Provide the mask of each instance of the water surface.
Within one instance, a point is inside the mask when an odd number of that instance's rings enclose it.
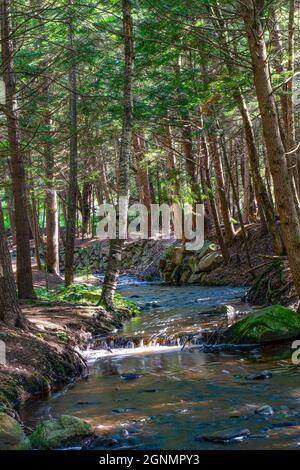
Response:
[[[296,449],[300,444],[300,386],[298,368],[292,365],[290,359],[292,350],[289,343],[273,347],[226,351],[222,350],[203,351],[201,345],[201,331],[231,323],[235,317],[247,313],[251,307],[239,301],[243,291],[239,289],[191,286],[179,288],[155,284],[139,283],[125,279],[121,288],[124,295],[137,301],[144,309],[142,315],[126,323],[123,329],[114,335],[115,342],[124,339],[122,348],[113,348],[112,352],[104,351],[89,352],[89,357],[93,362],[89,379],[71,386],[47,399],[27,402],[22,406],[21,413],[22,419],[31,426],[43,419],[62,414],[69,414],[81,417],[97,428],[101,436],[96,445],[100,449],[222,449],[226,448],[247,449]],[[249,439],[231,444],[218,444],[195,440],[196,436],[206,436],[213,432],[246,427],[252,432]],[[251,381],[244,379],[247,375],[268,369],[274,376],[269,380]],[[270,405],[275,413],[268,416],[256,414],[255,410],[264,405]],[[135,373],[137,378],[126,381],[127,375]],[[183,351],[184,338],[190,338]],[[227,309],[212,309],[227,304]]]

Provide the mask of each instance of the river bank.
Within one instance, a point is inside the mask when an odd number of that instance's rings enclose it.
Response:
[[[2,326],[0,336],[2,350],[5,354],[5,364],[0,364],[0,448],[3,448],[2,438],[6,440],[6,413],[20,422],[17,410],[19,404],[29,399],[45,397],[73,382],[87,378],[89,374],[89,367],[80,352],[87,348],[88,343],[94,335],[106,335],[122,325],[123,321],[129,318],[133,313],[133,307],[119,300],[118,312],[110,313],[100,306],[76,303],[66,302],[36,300],[21,306],[28,322],[28,328],[24,330]],[[15,441],[16,449],[19,442]]]

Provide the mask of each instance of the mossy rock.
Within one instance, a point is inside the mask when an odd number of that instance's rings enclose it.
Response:
[[[189,277],[188,282],[188,284],[200,284],[201,282],[202,273],[194,273]]]
[[[214,243],[209,240],[205,240],[203,245],[199,250],[195,251],[188,251],[188,253],[195,255],[198,259],[199,260],[203,257],[209,253],[216,251],[220,247]]]
[[[177,266],[182,264],[183,261],[186,253],[184,247],[175,247],[170,257],[171,262]]]
[[[13,418],[7,414],[0,412],[0,450],[27,450],[31,449],[30,442],[28,438],[25,434],[20,424]]]
[[[77,417],[67,415],[63,415],[59,417],[60,418],[47,420],[40,423],[31,435],[31,443],[33,448],[38,449],[56,449],[61,448],[67,445],[78,443],[83,439],[89,437],[94,433],[93,429],[89,424]]]
[[[221,254],[217,252],[212,252],[208,254],[201,258],[198,267],[198,271],[201,272],[209,272],[213,270],[219,266],[223,262],[223,258]]]
[[[182,284],[186,284],[188,281],[191,275],[191,272],[188,270],[186,270],[182,272],[180,279],[180,283]]]
[[[300,315],[288,308],[278,305],[273,305],[259,310],[257,313],[251,314],[235,323],[225,332],[225,341],[229,343],[240,344],[251,344],[277,342],[295,338],[300,336]]]

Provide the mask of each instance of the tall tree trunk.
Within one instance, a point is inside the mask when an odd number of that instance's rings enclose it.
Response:
[[[266,145],[268,159],[273,179],[276,204],[278,209],[283,236],[288,256],[289,264],[298,295],[300,295],[300,225],[294,201],[290,180],[284,147],[280,133],[280,127],[270,75],[263,29],[260,19],[260,8],[262,4],[259,0],[244,0],[242,10],[251,55],[254,80],[262,121],[263,133]]]
[[[9,147],[11,159],[11,167],[13,183],[13,189],[15,216],[17,251],[17,278],[18,294],[20,298],[30,298],[34,297],[30,250],[29,228],[28,217],[28,206],[24,164],[21,152],[16,87],[14,68],[14,49],[12,35],[12,28],[10,4],[10,0],[1,0],[1,28],[2,50],[3,75],[5,87],[8,133]]]
[[[287,101],[287,140],[288,160],[290,165],[292,165],[292,173],[295,179],[295,183],[298,193],[299,198],[299,159],[297,159],[296,150],[296,140],[295,123],[293,86],[294,82],[293,75],[294,77],[295,45],[294,37],[295,29],[295,18],[296,0],[289,0],[289,11],[288,34],[288,58],[287,69],[289,78],[287,84],[287,93],[286,97]],[[298,211],[299,209],[299,199],[298,202]]]
[[[131,0],[122,0],[123,25],[125,66],[124,73],[123,110],[123,123],[119,161],[119,169],[118,196],[129,199],[129,165],[131,157],[133,106],[133,92],[132,87],[134,59],[133,32],[133,28],[131,12]],[[108,309],[114,309],[114,296],[117,284],[124,241],[118,237],[119,233],[116,240],[111,240],[110,247],[109,258],[104,281],[101,301]],[[117,207],[117,226],[119,221],[118,212],[119,212]]]
[[[239,86],[234,93],[235,99],[242,118],[245,134],[251,172],[255,193],[260,209],[272,235],[275,252],[279,255],[284,253],[284,246],[275,221],[275,212],[272,202],[267,193],[264,182],[260,173],[259,155],[255,139],[253,126],[248,108],[244,96]],[[214,12],[217,19],[214,23],[218,26],[218,34],[225,51],[225,60],[229,75],[234,77],[236,65],[232,63],[232,57],[230,53],[230,44],[227,37],[226,25],[219,7],[215,6],[212,11]]]
[[[275,221],[275,213],[273,205],[269,197],[262,177],[260,173],[259,153],[256,145],[253,127],[249,112],[243,95],[240,92],[237,97],[239,109],[242,117],[249,159],[255,194],[259,205],[263,212],[267,224],[273,240],[274,247],[276,254],[281,255],[285,253],[285,248]]]
[[[168,123],[165,127],[164,138],[164,146],[167,157],[167,161],[169,172],[172,182],[171,193],[172,191],[171,198],[172,202],[174,198],[179,199],[180,197],[180,184],[177,165],[176,158],[173,146],[172,130],[170,125]]]
[[[69,31],[70,59],[69,84],[69,103],[70,125],[70,138],[69,161],[69,179],[68,194],[67,211],[66,234],[65,257],[65,285],[68,286],[73,283],[74,275],[73,271],[74,265],[74,252],[76,232],[77,191],[77,108],[77,71],[74,46],[74,27],[70,18]]]
[[[46,248],[46,265],[48,272],[60,275],[59,262],[59,220],[57,194],[55,187],[54,177],[55,171],[55,162],[53,148],[51,140],[52,126],[52,121],[51,112],[49,108],[49,91],[51,80],[46,71],[41,78],[41,93],[43,98],[44,108],[43,116],[45,131],[45,135],[43,145],[44,152],[45,172],[46,183],[45,198],[46,226],[47,243]]]
[[[18,301],[11,263],[11,259],[5,234],[3,215],[1,201],[0,202],[0,321],[9,326],[25,328],[26,326],[26,320],[20,308]]]
[[[209,168],[209,150],[205,135],[201,140],[202,151],[205,174],[205,192],[209,198],[211,210],[214,221],[217,238],[220,246],[223,257],[225,262],[228,262],[230,256],[229,253],[228,248],[224,240],[223,234],[221,229],[218,215],[216,207],[210,175]]]
[[[87,235],[89,230],[89,226],[91,214],[92,191],[92,184],[89,182],[84,182],[83,186],[82,195],[81,207],[82,217],[82,238],[84,239],[85,235]]]
[[[212,160],[215,172],[217,189],[224,226],[225,237],[226,243],[231,244],[233,240],[234,236],[234,232],[233,223],[232,223],[225,191],[224,178],[223,169],[222,165],[220,152],[218,146],[217,138],[210,134],[209,139]]]
[[[150,210],[151,200],[149,182],[149,178],[148,174],[147,163],[143,161],[144,157],[145,147],[145,141],[142,135],[135,135],[133,138],[133,144],[137,166],[137,176],[139,188],[140,198],[140,202],[145,205]]]

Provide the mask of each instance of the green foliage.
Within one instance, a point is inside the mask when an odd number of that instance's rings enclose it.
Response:
[[[48,290],[44,287],[40,287],[36,288],[36,294],[38,298],[44,301],[68,303],[75,303],[79,305],[99,305],[101,300],[101,295],[102,289],[95,285],[83,283],[73,284],[68,287],[61,286],[55,290],[46,291]],[[115,294],[115,305],[117,310],[126,308],[130,310],[132,314],[138,313],[138,308],[135,302],[123,298],[121,294]]]

